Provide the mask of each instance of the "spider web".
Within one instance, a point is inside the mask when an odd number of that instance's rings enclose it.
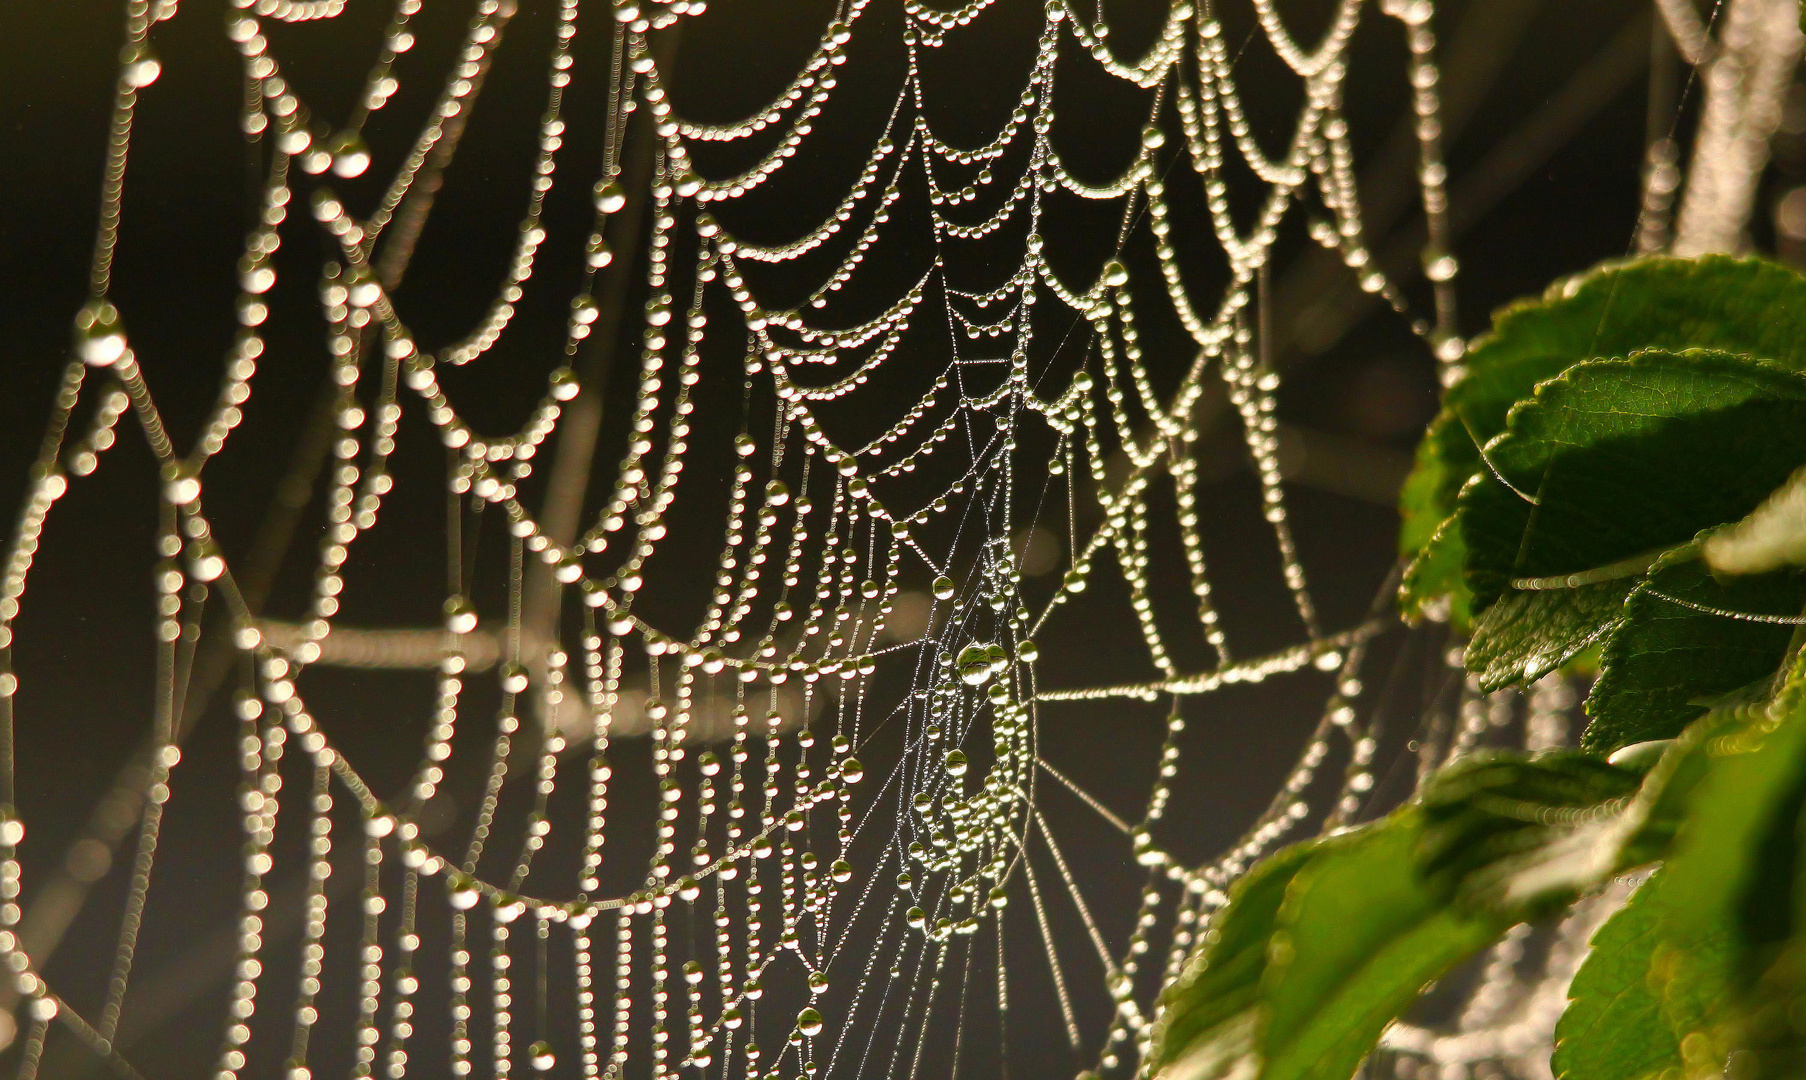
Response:
[[[1239,48],[1210,6],[1177,0],[1140,56],[1120,55],[1099,12],[1054,0],[1035,19],[1033,60],[1010,115],[984,139],[940,133],[934,54],[997,15],[990,0],[950,9],[844,0],[785,89],[734,122],[688,121],[674,104],[672,42],[704,0],[630,1],[582,24],[608,46],[580,50],[578,0],[550,4],[536,158],[504,280],[461,336],[428,348],[401,282],[497,52],[514,36],[515,0],[476,2],[423,127],[392,157],[364,142],[426,20],[420,0],[398,0],[350,114],[328,117],[284,76],[280,23],[333,23],[343,0],[236,0],[224,28],[244,72],[241,126],[260,168],[259,218],[241,247],[236,337],[196,437],[177,442],[109,290],[136,103],[161,74],[151,43],[175,0],[129,0],[88,302],[0,585],[0,646],[9,650],[38,541],[54,508],[135,422],[160,469],[155,685],[143,768],[130,776],[136,843],[105,994],[80,1010],[60,996],[11,930],[0,936],[28,1010],[18,1072],[36,1075],[54,1023],[126,1075],[135,1071],[118,1045],[167,805],[183,791],[182,744],[214,683],[235,684],[239,904],[212,1076],[514,1075],[909,1076],[1009,1071],[1011,1026],[1053,1033],[1080,1069],[1139,1076],[1158,996],[1239,871],[1289,837],[1357,820],[1367,809],[1378,735],[1363,708],[1367,649],[1384,617],[1328,626],[1317,608],[1287,512],[1267,315],[1268,261],[1286,223],[1300,221],[1451,368],[1458,363],[1429,0],[1338,1],[1305,42],[1272,0],[1254,0],[1253,27],[1288,70],[1302,102],[1277,150],[1255,137],[1235,80]],[[330,381],[324,510],[306,607],[273,614],[207,515],[208,469],[248,416],[279,291],[277,251],[311,232],[328,245],[315,282]],[[1204,695],[1289,677],[1320,698],[1317,722],[1269,802],[1237,840],[1201,861],[1162,838]],[[1406,40],[1432,303],[1421,318],[1368,252],[1343,106],[1351,36],[1372,19],[1392,20]],[[1219,613],[1200,474],[1212,423],[1239,428],[1292,622],[1287,645],[1248,647]],[[359,622],[354,556],[413,478],[401,466],[409,439],[441,447],[448,522],[440,625],[386,629]],[[849,183],[809,189],[813,228],[774,240],[764,196],[832,133],[817,130],[861,46],[880,39],[902,60],[871,147]],[[495,427],[488,402],[460,398],[461,368],[497,364],[536,267],[562,246],[583,251],[557,363],[508,376],[545,381],[522,421]],[[1100,795],[1043,751],[1043,730],[1063,715],[1136,717],[1161,731],[1137,805]],[[428,720],[411,768],[380,760],[336,718],[335,670],[426,671],[414,700]],[[1459,1061],[1525,1056],[1575,960],[1551,954],[1528,978],[1537,1007],[1477,997],[1460,1023],[1494,1041],[1445,1053],[1428,1029],[1400,1029],[1399,1052]],[[1138,92],[1127,164],[1099,179],[1061,152],[1066,82],[1102,78]],[[1110,682],[1075,681],[1065,660],[1111,617],[1138,638],[1142,668]],[[580,74],[606,98],[600,170],[564,155],[566,90]],[[1516,723],[1513,699],[1467,695],[1446,752]],[[1102,887],[1068,850],[1089,828],[1140,878],[1130,890]],[[554,186],[593,186],[588,238],[550,234],[546,206]],[[1546,745],[1571,699],[1552,681],[1530,700],[1522,725]],[[1486,984],[1505,999],[1526,946],[1518,935],[1493,957]],[[31,697],[0,674],[0,719],[31,725]],[[19,897],[21,822],[9,819],[2,888]],[[458,786],[468,811],[450,831],[429,822]],[[618,458],[596,450],[601,428],[620,433]],[[299,941],[277,945],[284,902]]]

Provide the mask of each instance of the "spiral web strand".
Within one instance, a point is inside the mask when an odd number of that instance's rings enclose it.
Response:
[[[604,163],[596,176],[561,158],[579,0],[558,0],[530,192],[504,280],[462,339],[426,350],[391,300],[516,9],[515,0],[479,1],[428,120],[375,204],[357,210],[330,186],[374,166],[361,129],[395,94],[422,0],[399,0],[350,116],[322,118],[285,79],[268,24],[333,20],[341,0],[236,0],[224,27],[244,71],[243,133],[265,152],[258,222],[242,243],[237,337],[198,439],[176,445],[109,292],[136,100],[160,74],[150,39],[176,0],[129,0],[88,301],[0,585],[0,649],[11,637],[46,517],[134,421],[161,468],[156,690],[129,886],[104,1001],[79,1012],[57,996],[8,930],[0,938],[28,1012],[18,1074],[36,1075],[53,1021],[130,1074],[115,1046],[156,863],[163,806],[181,783],[182,740],[204,616],[224,620],[242,666],[235,705],[243,839],[237,947],[212,1076],[268,1075],[257,1046],[293,1080],[312,1076],[324,1045],[348,1046],[352,1075],[890,1077],[951,1073],[992,1036],[967,1015],[1009,1016],[1011,995],[1049,986],[1075,1059],[1107,1075],[1141,1075],[1160,982],[1177,971],[1235,875],[1312,819],[1331,827],[1361,813],[1377,742],[1360,711],[1363,655],[1382,620],[1323,626],[1286,513],[1262,295],[1281,220],[1308,203],[1313,234],[1453,366],[1458,363],[1429,0],[1340,1],[1315,44],[1297,41],[1274,0],[1254,0],[1258,29],[1301,86],[1303,103],[1282,154],[1268,156],[1242,113],[1231,43],[1208,6],[1177,0],[1141,57],[1118,56],[1105,21],[1079,3],[1049,2],[1015,111],[983,146],[937,136],[920,60],[985,17],[990,0],[947,11],[908,1],[899,26],[875,25],[871,0],[845,0],[787,89],[739,122],[705,125],[677,115],[658,36],[706,10],[703,0],[613,4]],[[311,228],[331,242],[317,285],[337,399],[310,609],[284,621],[263,617],[211,532],[203,480],[255,394],[278,247]],[[1333,673],[1334,690],[1281,788],[1239,842],[1200,866],[1175,857],[1155,837],[1183,765],[1187,698],[1313,670]],[[1396,20],[1407,41],[1434,309],[1419,319],[1366,249],[1343,102],[1349,41],[1364,17]],[[337,623],[350,553],[382,516],[405,412],[425,417],[446,451],[451,553],[442,627],[385,633]],[[1239,420],[1300,633],[1291,647],[1248,654],[1221,623],[1200,525],[1199,415],[1215,394]],[[595,218],[558,365],[515,434],[483,433],[459,406],[449,370],[493,358],[548,242],[542,211],[554,183],[594,183]],[[733,208],[806,151],[857,39],[896,32],[908,63],[871,156],[808,232],[780,244],[735,235]],[[646,214],[637,380],[625,454],[590,490],[591,519],[555,524],[526,493],[585,397],[586,339],[612,334],[609,285],[639,265],[610,251],[610,220]],[[435,680],[427,740],[406,784],[380,788],[336,743],[301,683],[311,667],[426,668]],[[1039,752],[1043,718],[1087,700],[1151,704],[1167,715],[1153,785],[1133,815],[1112,808]],[[1114,180],[1092,183],[1071,171],[1055,147],[1055,76],[1073,61],[1150,93],[1136,157]],[[692,472],[725,476],[725,517],[705,613],[683,627],[646,613]],[[1080,596],[1109,577],[1127,599],[1152,677],[1070,686],[1037,664],[1044,643],[1084,631]],[[1146,874],[1126,940],[1106,930],[1044,793],[1065,792],[1107,826]],[[656,798],[649,857],[628,888],[612,891],[621,743],[648,738]],[[1074,278],[1055,271],[1042,237],[1056,195],[1112,206],[1121,222],[1113,256]],[[851,324],[830,317],[871,279],[911,201],[925,192],[932,258],[918,277]],[[478,516],[507,525],[506,611],[479,614],[460,543]],[[471,830],[460,844],[421,828],[456,754],[487,754]],[[1215,661],[1198,667],[1173,640],[1150,537],[1176,525],[1191,591],[1178,602]],[[1057,589],[1030,604],[1022,580],[1024,491],[1070,545]],[[273,879],[292,856],[303,862],[296,983],[273,984]],[[702,395],[720,380],[744,403],[730,461],[698,460],[690,445]],[[355,925],[356,991],[345,1027],[319,1002],[333,924]],[[1090,348],[1076,369],[1039,371],[1034,349],[1052,308]],[[941,337],[949,355],[912,399],[876,390],[898,366],[922,367],[911,332]],[[1190,340],[1178,377],[1149,363],[1143,339],[1154,306]],[[8,819],[0,921],[19,922],[21,823]],[[1211,238],[1175,226],[1169,183],[1200,186]],[[736,173],[714,174],[691,161],[704,144],[766,146]],[[1227,265],[1223,281],[1201,288],[1178,249],[1211,242]],[[974,288],[968,252],[1003,239],[1015,261]],[[1470,695],[1451,753],[1504,723]],[[574,876],[536,863],[553,836],[576,831]],[[30,697],[0,673],[5,724],[31,723]],[[1253,215],[1231,208],[1230,166],[1258,178]],[[479,678],[500,688],[493,729],[464,700]],[[1391,1039],[1399,1053],[1435,1057],[1435,1034],[1411,1027]],[[634,123],[655,140],[642,178],[628,161]],[[886,418],[875,437],[845,437],[847,411]],[[760,284],[785,265],[808,270],[801,293]],[[1505,1005],[1476,1002],[1464,1024],[1499,1029]],[[1039,952],[1032,966],[1006,948],[1005,920]],[[1548,727],[1567,703],[1535,699],[1527,725]],[[860,764],[884,738],[901,746],[881,770]],[[558,793],[582,789],[580,814],[553,812]],[[930,610],[901,633],[900,607],[920,598]],[[1101,984],[1110,1009],[1100,1024],[1083,989]],[[277,843],[278,819],[304,839],[297,855]],[[1513,937],[1493,981],[1505,980],[1523,944]]]

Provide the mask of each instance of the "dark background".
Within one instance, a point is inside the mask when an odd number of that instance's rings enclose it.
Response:
[[[1463,332],[1479,332],[1493,307],[1632,247],[1642,152],[1650,132],[1687,134],[1688,110],[1672,106],[1682,76],[1633,1],[1469,0],[1437,12]],[[155,468],[128,416],[117,447],[53,511],[16,626],[17,750],[27,908],[148,725]],[[1398,315],[1371,307],[1348,273],[1303,238],[1304,212],[1290,214],[1278,249],[1273,314],[1292,522],[1325,627],[1357,623],[1394,562],[1394,491],[1437,395],[1434,361]],[[113,293],[177,446],[186,447],[212,399],[233,327],[234,269],[259,168],[237,132],[239,72],[217,0],[188,0],[152,36],[164,73],[139,99]],[[14,0],[5,15],[0,104],[0,507],[18,505],[85,288],[121,18],[119,5],[82,0]],[[176,779],[120,1047],[149,1077],[199,1074],[216,1047],[224,968],[210,968],[239,886],[229,719],[222,706],[201,718]],[[396,303],[425,346],[461,337],[499,281],[524,206],[553,5],[524,0]],[[230,559],[248,551],[328,370],[313,285],[328,248],[305,211],[313,179],[296,176],[264,355],[243,424],[206,474],[208,513]],[[548,243],[513,328],[485,360],[442,378],[479,431],[514,431],[542,388],[576,284],[605,89],[608,9],[598,4],[581,18],[559,183],[547,202]],[[1330,679],[1314,672],[1189,700],[1185,768],[1159,840],[1189,860],[1205,860],[1233,840],[1270,798],[1320,710]],[[770,242],[799,234],[836,200],[868,154],[903,73],[900,4],[879,0],[861,21],[834,100],[796,160],[762,191],[718,212],[736,234]],[[705,122],[738,118],[783,89],[834,12],[822,0],[715,0],[705,17],[685,20],[669,81],[679,114]],[[384,515],[347,567],[347,623],[428,626],[444,594],[443,457],[417,409],[408,405]],[[1413,266],[1421,240],[1401,27],[1369,6],[1354,45],[1348,97],[1372,249],[1406,280],[1416,313],[1429,305]],[[1203,442],[1207,541],[1227,630],[1244,658],[1300,641],[1235,424],[1220,421]],[[928,116],[944,139],[978,145],[1007,117],[1031,62],[1041,3],[1003,0],[923,60]],[[302,687],[335,740],[376,783],[399,783],[417,750],[432,698],[428,674],[322,674]],[[1041,751],[1109,805],[1134,818],[1154,774],[1163,706],[1045,709]],[[1076,173],[1096,182],[1128,162],[1149,94],[1102,75],[1067,36],[1057,74],[1055,143]],[[1412,774],[1404,746],[1450,691],[1437,635],[1392,633],[1374,649],[1366,706],[1386,724],[1375,809],[1405,794]],[[345,115],[389,13],[372,0],[355,0],[330,24],[265,25],[288,78],[321,117]],[[430,0],[412,24],[420,43],[397,66],[403,89],[366,129],[376,162],[363,180],[332,183],[363,213],[413,134],[468,13],[464,4]],[[1128,681],[1150,675],[1121,587],[1102,584],[1042,639],[1043,668],[1059,687]],[[1094,1062],[1069,1052],[1025,921],[1004,1054],[989,1017],[964,1051],[973,1074],[1068,1075]],[[1052,787],[1045,801],[1113,944],[1125,938],[1140,880],[1122,841]],[[83,1011],[98,1007],[126,881],[127,841],[46,969],[56,986]],[[1256,134],[1275,153],[1290,132],[1300,91],[1258,33],[1245,0],[1219,4]],[[932,260],[918,191],[859,282],[821,316],[830,325],[871,318]],[[946,359],[934,313],[911,339],[895,382],[825,415],[849,441],[884,428]],[[1107,252],[1117,210],[1048,200],[1049,259],[1071,280],[1087,281]],[[643,611],[675,630],[696,617],[706,584],[684,579],[684,564],[711,557],[710,530],[676,528]],[[1208,311],[1222,261],[1181,167],[1168,173],[1181,256]],[[306,598],[324,487],[317,484],[267,610],[293,616]],[[617,748],[614,822],[629,845],[653,795],[644,746]],[[991,288],[1013,267],[1019,231],[964,249],[946,276],[958,288]],[[1055,387],[1082,357],[1085,337],[1043,302],[1034,363]],[[1059,917],[1091,1046],[1109,1008],[1071,912]],[[316,1035],[316,1075],[344,1068],[349,961],[329,978],[327,1015]],[[274,1029],[293,978],[292,931],[269,939],[260,1017]],[[1163,8],[1143,0],[1106,2],[1118,55],[1136,55]],[[478,544],[477,605],[499,616],[506,548],[493,524]],[[1169,388],[1192,357],[1172,324],[1143,326],[1150,366]],[[1795,108],[1754,231],[1758,247],[1774,243],[1767,212],[1799,164]],[[789,303],[830,254],[752,280],[770,304]],[[45,1075],[81,1076],[93,1065],[73,1043],[53,1034]],[[731,422],[697,424],[694,460],[727,462]],[[1329,4],[1284,4],[1299,37],[1313,39]],[[747,157],[710,145],[694,150],[699,169],[722,176]],[[1126,252],[1139,282],[1156,281],[1144,227]],[[1175,538],[1155,585],[1186,600]],[[632,396],[625,365],[617,365],[605,399],[617,419]],[[1174,630],[1186,671],[1209,664],[1195,631]],[[418,1045],[440,1043],[443,1010],[423,1003]],[[878,739],[863,755],[879,776],[901,750]],[[474,741],[454,761],[454,791],[481,762]],[[882,674],[871,698],[888,706],[905,684]],[[704,493],[724,486],[726,468],[684,480]],[[1051,442],[1024,435],[1025,477]],[[1029,581],[1031,600],[1049,595],[1062,566]],[[284,814],[296,820],[302,783],[291,769]],[[275,1076],[279,1054],[269,1049],[244,1075]],[[574,758],[568,799],[553,814],[581,814]],[[492,688],[468,696],[470,716],[492,711]],[[618,456],[622,433],[608,428],[598,463]],[[969,568],[970,541],[938,537]],[[1022,167],[1020,147],[996,167],[1006,177]],[[926,587],[923,568],[905,563],[909,586]],[[445,811],[452,835],[470,799]],[[906,484],[884,498],[916,505]],[[558,1072],[575,1069],[573,1040]],[[1231,192],[1245,210],[1252,184]]]

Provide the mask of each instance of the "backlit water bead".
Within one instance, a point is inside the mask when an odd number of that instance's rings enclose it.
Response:
[[[1019,661],[1032,664],[1038,659],[1039,653],[1038,648],[1033,641],[1023,641],[1017,646],[1016,656]]]
[[[581,392],[581,385],[576,375],[568,366],[562,366],[553,372],[548,381],[550,396],[559,401],[570,401]]]
[[[527,689],[529,682],[527,669],[517,662],[510,662],[501,668],[500,681],[501,687],[505,692],[515,694],[521,693]]]
[[[932,582],[932,593],[937,600],[949,600],[956,594],[956,586],[951,578],[944,576],[939,576]]]
[[[962,751],[956,749],[948,752],[944,760],[944,767],[947,773],[956,778],[964,775],[968,768],[968,759]]]
[[[814,1007],[807,1007],[799,1012],[797,1019],[797,1028],[803,1035],[812,1037],[820,1033],[824,1027],[824,1021],[822,1015]]]
[[[346,131],[338,134],[329,142],[326,148],[332,159],[331,169],[335,175],[347,179],[361,176],[368,168],[371,162],[370,152],[356,131]]]
[[[375,304],[382,292],[380,284],[366,271],[360,271],[350,276],[347,286],[347,297],[352,308],[367,308]]]
[[[976,686],[981,685],[988,681],[995,672],[991,650],[992,646],[981,643],[973,643],[962,649],[956,661],[957,669],[962,680],[969,685]]]
[[[177,467],[171,471],[165,482],[164,491],[165,498],[174,506],[185,506],[195,501],[200,496],[201,486],[199,478],[185,468]]]
[[[595,204],[598,211],[604,214],[618,213],[625,206],[627,197],[625,190],[617,181],[609,180],[597,184],[595,191]]]
[[[77,353],[84,362],[92,366],[107,367],[116,363],[126,352],[126,338],[118,310],[109,300],[95,299],[85,304],[78,312],[75,319],[75,345]]]
[[[465,874],[454,874],[447,881],[450,906],[458,910],[469,910],[479,902],[481,894],[475,882]]]
[[[478,618],[475,610],[468,600],[460,596],[456,596],[447,600],[444,605],[445,626],[453,634],[467,634],[476,629]]]
[[[840,762],[840,775],[843,781],[849,784],[857,784],[864,778],[864,769],[862,764],[857,758],[849,757]]]
[[[528,1049],[529,1059],[534,1069],[542,1072],[550,1070],[556,1063],[556,1056],[549,1042],[541,1039],[531,1044]]]
[[[121,53],[121,78],[134,89],[142,89],[151,85],[159,78],[162,69],[160,61],[147,41],[124,46]]]
[[[850,863],[843,859],[834,861],[830,868],[830,878],[839,883],[844,883],[851,880],[854,871]]]

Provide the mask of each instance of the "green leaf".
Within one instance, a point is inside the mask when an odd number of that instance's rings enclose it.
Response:
[[[1151,1065],[1157,1070],[1172,1063],[1178,1051],[1192,1051],[1191,1076],[1219,1075],[1217,1065],[1253,1051],[1252,1034],[1258,1019],[1258,989],[1266,970],[1269,945],[1286,888],[1315,850],[1314,842],[1288,846],[1245,873],[1230,891],[1228,904],[1213,920],[1203,949],[1162,995],[1161,1048]]]
[[[1806,807],[1806,690],[1797,671],[1772,701],[1716,709],[1681,737],[1672,783],[1686,809],[1659,890],[1662,938],[1650,968],[1665,1014],[1679,1037],[1686,1075],[1717,1075],[1730,1055],[1739,1054],[1738,1075],[1764,1079],[1799,1076],[1801,1034],[1792,1021],[1800,1000],[1801,862],[1799,848],[1802,809]]]
[[[1347,1080],[1385,1028],[1428,984],[1462,959],[1485,947],[1518,920],[1510,916],[1451,905],[1445,890],[1432,887],[1416,871],[1416,852],[1421,836],[1417,815],[1408,811],[1378,829],[1325,842],[1288,888],[1262,989],[1270,1011],[1259,1041],[1265,1056],[1262,1080]]]
[[[1693,927],[1684,945],[1664,937],[1658,941],[1651,958],[1650,983],[1658,998],[1661,1012],[1679,1044],[1682,1061],[1680,1075],[1692,1077],[1719,1076],[1719,1069],[1742,1039],[1741,1026],[1728,1004],[1740,1000],[1733,983],[1734,950],[1731,928],[1723,923]]]
[[[1557,1025],[1551,1068],[1558,1080],[1647,1080],[1681,1064],[1679,1040],[1662,1012],[1662,1002],[1650,984],[1651,961],[1661,938],[1657,891],[1654,878],[1632,895],[1627,904],[1600,927],[1591,940],[1589,954],[1569,986],[1570,1003]]]
[[[1449,887],[1461,902],[1527,918],[1566,904],[1624,867],[1624,847],[1636,830],[1628,826],[1630,805],[1644,778],[1639,771],[1614,765],[1588,753],[1558,749],[1531,756],[1500,751],[1477,753],[1447,766],[1432,778],[1419,800],[1426,822],[1420,842],[1419,872],[1449,881]]]
[[[1458,501],[1457,524],[1467,550],[1466,577],[1479,617],[1468,663],[1494,688],[1520,673],[1541,674],[1612,629],[1624,615],[1613,605],[1663,553],[1688,544],[1703,530],[1744,516],[1806,459],[1806,377],[1764,362],[1697,350],[1684,353],[1646,352],[1625,360],[1596,360],[1577,363],[1513,409],[1505,432],[1488,444],[1491,470],[1468,485]]]
[[[1566,589],[1510,590],[1476,619],[1465,657],[1466,666],[1478,674],[1482,690],[1490,692],[1518,682],[1532,681],[1568,663],[1572,658],[1616,628],[1621,619],[1624,602],[1636,582],[1625,578]]]
[[[1697,260],[1655,258],[1610,265],[1553,285],[1541,298],[1519,302],[1495,314],[1493,331],[1472,343],[1463,364],[1467,374],[1446,393],[1443,410],[1420,443],[1416,465],[1401,498],[1401,553],[1419,558],[1400,593],[1407,614],[1420,613],[1427,604],[1452,595],[1459,609],[1464,586],[1459,576],[1458,536],[1431,543],[1443,521],[1453,512],[1460,489],[1483,468],[1478,448],[1504,429],[1508,410],[1538,384],[1583,359],[1626,356],[1645,347],[1673,350],[1701,347],[1772,359],[1788,367],[1806,367],[1806,280],[1784,267],[1762,261],[1710,256]]]
[[[1806,378],[1769,363],[1695,349],[1685,353],[1643,352],[1629,359],[1584,361],[1539,386],[1534,396],[1513,409],[1507,429],[1487,447],[1496,475],[1484,475],[1461,494],[1459,526],[1469,553],[1466,574],[1479,612],[1519,580],[1585,576],[1689,542],[1704,529],[1742,518],[1806,459]]]
[[[1214,921],[1201,956],[1164,996],[1151,1065],[1161,1080],[1217,1080],[1233,1076],[1278,1080],[1347,1080],[1384,1028],[1432,979],[1503,932],[1514,920],[1493,913],[1465,911],[1448,903],[1450,890],[1425,880],[1415,869],[1422,819],[1416,808],[1407,808],[1380,822],[1336,837],[1287,848],[1251,871]]]
[[[1249,872],[1213,923],[1201,954],[1164,996],[1151,1063],[1161,1080],[1346,1080],[1383,1031],[1429,983],[1521,921],[1616,873],[1623,841],[1635,830],[1617,823],[1640,782],[1636,773],[1566,750],[1532,759],[1502,754],[1470,758],[1436,776],[1421,800],[1368,827],[1286,849]]]
[[[1691,739],[1687,754],[1706,767],[1687,798],[1687,815],[1678,832],[1663,890],[1671,938],[1683,944],[1700,928],[1727,924],[1737,926],[1739,967],[1746,985],[1766,961],[1764,955],[1788,935],[1787,899],[1794,886],[1798,824],[1806,797],[1806,685],[1795,679],[1773,701],[1722,710],[1711,715],[1716,724]]]
[[[1783,623],[1734,618],[1719,611],[1791,619],[1806,605],[1806,573],[1787,571],[1718,581],[1694,558],[1679,558],[1659,564],[1624,604],[1622,623],[1606,644],[1601,674],[1584,705],[1591,719],[1581,745],[1604,752],[1640,741],[1673,737],[1723,696],[1774,675],[1784,659],[1796,627]]]
[[[1453,515],[1442,519],[1433,533],[1407,564],[1401,582],[1399,596],[1405,615],[1410,619],[1426,618],[1449,622],[1459,630],[1466,630],[1472,623],[1471,599],[1461,581],[1465,550]]]
[[[1702,545],[1702,557],[1716,574],[1746,574],[1759,573],[1790,565],[1806,565],[1806,469],[1801,469],[1743,520],[1705,539]]]

